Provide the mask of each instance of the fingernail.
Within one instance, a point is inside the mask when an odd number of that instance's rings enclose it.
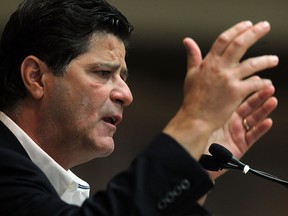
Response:
[[[245,22],[245,24],[248,28],[249,27],[253,26],[253,23],[252,22],[248,20],[248,21]]]
[[[272,85],[272,81],[269,79],[264,79],[265,84],[270,85]]]
[[[279,60],[278,56],[274,55],[271,55],[270,57],[272,62],[276,64],[277,62],[278,64]]]
[[[270,27],[270,23],[268,21],[264,21],[260,23],[262,24],[261,25],[265,28]]]

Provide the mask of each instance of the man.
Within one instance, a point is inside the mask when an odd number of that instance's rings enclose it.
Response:
[[[198,163],[199,158],[206,150],[210,143],[216,141],[229,148],[237,158],[241,157],[249,148],[256,141],[272,127],[272,120],[267,117],[277,105],[277,99],[273,97],[274,89],[271,81],[253,75],[257,72],[277,65],[279,59],[275,56],[262,56],[240,61],[247,49],[271,30],[268,22],[261,22],[255,25],[247,21],[236,24],[218,37],[207,56],[203,59],[196,43],[190,37],[183,40],[188,56],[187,74],[184,84],[184,97],[183,102],[177,113],[150,146],[136,158],[129,169],[121,173],[109,182],[106,191],[97,193],[88,198],[89,185],[69,171],[72,167],[98,157],[103,157],[112,153],[114,148],[113,136],[117,126],[121,121],[124,108],[132,103],[133,98],[126,81],[128,74],[125,58],[127,41],[133,29],[127,20],[118,10],[102,0],[25,0],[11,17],[4,30],[0,46],[0,107],[1,111],[0,138],[0,215],[54,215],[174,215],[208,215],[207,211],[201,207],[206,195],[213,186],[213,181],[223,173],[207,173]]]

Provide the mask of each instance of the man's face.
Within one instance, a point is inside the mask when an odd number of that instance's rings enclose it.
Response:
[[[131,92],[125,81],[127,77],[127,69],[125,61],[125,48],[123,42],[113,35],[107,34],[97,34],[91,40],[88,51],[71,61],[64,76],[62,77],[56,77],[51,74],[47,77],[54,84],[46,90],[46,94],[49,98],[47,103],[49,107],[48,115],[51,120],[50,122],[55,125],[55,129],[52,133],[56,133],[60,140],[65,140],[66,144],[61,144],[64,149],[66,148],[75,153],[78,151],[79,157],[83,157],[83,162],[92,158],[105,156],[111,153],[114,148],[113,136],[116,130],[116,126],[122,121],[123,108],[131,103],[133,99]]]

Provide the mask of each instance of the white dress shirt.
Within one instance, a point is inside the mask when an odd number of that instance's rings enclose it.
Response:
[[[44,173],[48,178],[62,200],[68,203],[80,206],[85,199],[89,197],[90,188],[89,184],[78,177],[70,170],[66,170],[62,167],[54,160],[33,141],[17,124],[10,119],[7,115],[0,111],[0,119],[11,131],[17,138],[22,145],[25,150],[28,154],[30,158]]]

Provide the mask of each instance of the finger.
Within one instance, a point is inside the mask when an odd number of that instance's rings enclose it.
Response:
[[[238,115],[242,118],[244,118],[246,117],[262,104],[275,93],[275,89],[273,85],[272,85],[257,92],[256,92],[249,97],[244,101],[241,104],[238,108],[237,111]]]
[[[265,35],[270,31],[270,24],[266,21],[259,23],[248,29],[234,39],[223,53],[222,57],[227,61],[230,62],[239,62],[248,49],[250,47],[257,41]]]
[[[265,55],[267,56],[262,56],[248,59],[239,64],[235,73],[236,77],[242,79],[246,77],[250,76],[256,72],[260,71],[277,66],[279,61],[278,57],[274,55]]]
[[[210,54],[218,55],[220,56],[228,46],[235,38],[236,37],[252,26],[253,26],[252,22],[248,21],[244,21],[237,24],[225,31],[221,34],[219,36],[216,40],[212,46],[210,52],[212,53]]]
[[[273,124],[273,123],[272,119],[268,118],[264,120],[259,124],[259,125],[252,130],[248,131],[246,134],[246,142],[249,147],[250,147],[258,140],[270,130]]]
[[[275,97],[271,97],[262,105],[251,113],[251,114],[246,117],[245,117],[247,125],[251,128],[257,128],[259,124],[259,122],[262,122],[277,106],[278,102],[276,98]]]
[[[199,66],[199,65],[202,61],[202,56],[200,48],[198,46],[194,40],[190,38],[185,38],[183,41],[183,43],[186,49],[187,53],[187,65],[188,69],[191,68]]]
[[[254,76],[248,78],[241,81],[241,89],[240,96],[241,94],[243,98],[245,98],[249,95],[255,92],[257,92],[272,85],[272,84],[271,80],[267,79],[264,79],[254,75]]]

